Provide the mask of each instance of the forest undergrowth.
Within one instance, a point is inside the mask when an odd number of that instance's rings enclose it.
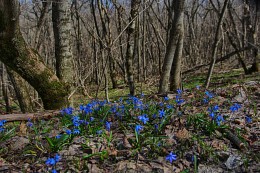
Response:
[[[121,97],[117,95],[118,99],[109,102],[105,100],[95,99],[85,103],[81,103],[78,107],[68,107],[61,110],[59,115],[51,118],[38,120],[30,119],[25,122],[9,122],[5,120],[0,120],[0,172],[125,172],[243,172],[260,172],[260,145],[259,138],[260,130],[259,126],[260,122],[259,112],[260,84],[258,77],[252,77],[249,81],[242,80],[235,84],[230,83],[231,78],[217,77],[215,81],[215,87],[207,90],[201,86],[199,80],[186,82],[183,90],[179,89],[175,92],[164,96],[140,94],[135,96]],[[223,79],[230,81],[225,83]],[[218,87],[217,84],[225,84]]]

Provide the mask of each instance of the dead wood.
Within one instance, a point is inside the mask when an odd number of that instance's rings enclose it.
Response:
[[[238,136],[234,134],[234,133],[227,129],[220,129],[220,131],[224,134],[226,138],[230,140],[235,146],[242,150],[244,150],[246,147],[244,143],[237,137]]]
[[[42,119],[50,119],[52,117],[56,116],[60,114],[60,111],[56,110],[51,110],[53,111],[38,112],[34,113],[18,114],[10,114],[0,115],[0,120],[5,120],[9,122],[12,121],[27,121],[29,119],[33,120]]]

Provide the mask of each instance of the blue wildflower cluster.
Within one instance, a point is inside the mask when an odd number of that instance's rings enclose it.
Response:
[[[65,108],[60,111],[62,115],[68,114],[66,115],[72,115],[74,109],[71,107],[67,107],[69,108]]]
[[[182,90],[181,89],[177,89],[177,93],[176,98],[175,100],[177,105],[182,105],[180,104],[184,103],[184,99],[180,98],[182,97]]]
[[[164,97],[161,101],[149,100],[148,102],[142,93],[139,97],[132,96],[122,99],[121,97],[119,100],[112,103],[107,101],[100,101],[94,100],[89,103],[84,105],[80,105],[78,109],[66,108],[61,111],[64,120],[65,132],[69,137],[70,139],[79,134],[84,135],[86,134],[105,138],[109,144],[112,138],[113,127],[117,127],[121,130],[131,131],[135,133],[135,139],[130,137],[129,142],[134,148],[140,151],[146,146],[158,149],[157,154],[161,151],[159,148],[166,145],[164,138],[162,137],[165,133],[164,129],[172,122],[171,115],[182,115],[181,111],[176,112],[175,106],[179,108],[182,107],[185,101],[183,98],[183,91],[179,88],[175,99],[171,99],[168,97]],[[225,121],[223,116],[220,113],[220,106],[216,104],[214,105],[208,105],[214,101],[210,101],[215,95],[209,91],[203,91],[200,87],[196,87],[198,97],[195,96],[195,99],[191,98],[191,104],[204,106],[208,107],[208,113],[202,112],[189,117],[186,124],[191,124],[196,129],[205,130],[211,134],[214,133],[216,128],[226,128],[222,126]],[[171,152],[166,156],[166,160],[171,163],[177,159],[176,153]],[[233,112],[241,108],[239,104],[235,104],[229,109]],[[249,123],[252,121],[249,117],[245,117],[246,122]],[[202,105],[201,99],[207,105]]]
[[[2,131],[3,133],[5,129],[4,126],[7,121],[5,120],[0,120],[0,134]]]
[[[210,102],[209,101],[214,97],[214,94],[208,91],[205,91],[205,96],[202,101],[205,105],[206,104]]]
[[[32,127],[33,125],[33,124],[30,118],[29,117],[27,124],[28,127]]]
[[[57,173],[57,169],[56,171],[55,167],[58,161],[59,162],[61,160],[61,156],[58,154],[56,154],[53,158],[51,157],[47,158],[46,162],[44,163],[49,167],[51,167],[51,173]]]
[[[220,106],[216,105],[212,107],[209,107],[208,109],[209,115],[211,119],[215,121],[218,126],[222,125],[220,124],[224,122],[224,119],[222,115],[220,114],[219,113],[219,107]]]
[[[230,107],[231,112],[235,112],[239,110],[242,106],[239,104],[236,103]]]

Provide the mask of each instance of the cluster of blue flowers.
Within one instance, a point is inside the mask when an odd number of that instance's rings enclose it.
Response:
[[[33,124],[30,118],[29,117],[27,124],[28,127],[32,127],[33,125]]]
[[[239,104],[236,103],[230,107],[231,112],[235,112],[239,110],[242,106]]]
[[[182,94],[182,90],[181,89],[177,89],[177,93],[175,101],[176,101],[177,105],[182,105],[180,104],[184,103],[185,100],[181,98]]]
[[[0,123],[0,134],[2,131],[3,133],[5,129],[4,126],[7,121],[5,120],[1,120]]]
[[[208,91],[205,91],[205,96],[202,101],[204,104],[207,104],[211,98],[212,99],[214,96],[214,94]]]
[[[61,156],[57,154],[52,158],[52,157],[47,158],[47,159],[45,163],[46,165],[51,167],[52,168],[51,171],[53,173],[57,173],[57,169],[56,171],[55,167],[58,161],[59,162],[61,160]]]
[[[219,126],[225,121],[222,115],[220,114],[219,113],[219,107],[220,106],[216,105],[212,107],[209,107],[208,109],[209,115],[212,120],[215,120],[216,124]]]
[[[65,131],[69,135],[75,135],[80,134],[82,129],[86,127],[91,129],[91,126],[95,125],[95,130],[91,132],[100,135],[105,134],[104,131],[111,131],[111,126],[113,119],[123,120],[127,117],[136,120],[137,123],[130,127],[136,132],[138,136],[146,128],[154,127],[155,131],[160,133],[161,130],[168,117],[171,113],[174,107],[169,97],[165,96],[161,102],[152,102],[147,103],[143,102],[144,96],[142,93],[140,98],[131,96],[127,99],[120,98],[118,102],[113,103],[105,101],[97,101],[95,100],[85,105],[80,105],[79,110],[75,111],[72,107],[66,108],[61,111],[62,115],[70,115],[69,117],[72,123],[72,125]],[[208,108],[209,116],[214,124],[215,122],[219,127],[225,121],[223,117],[219,112],[219,105],[215,105]],[[175,100],[176,106],[181,106],[185,101],[182,97],[183,91],[178,88],[177,93]],[[214,96],[214,94],[206,90],[202,102],[207,105]],[[166,161],[169,161],[171,163],[177,159],[177,155],[171,152],[166,157]],[[241,108],[241,105],[235,104],[230,107],[230,111],[234,112]],[[246,118],[246,122],[250,122],[253,120],[247,116]],[[99,119],[98,116],[103,114],[104,118]],[[197,90],[201,90],[199,86],[196,86]],[[136,114],[140,116],[132,116]],[[111,116],[111,119],[107,118]],[[99,125],[98,129],[96,125]],[[105,112],[101,111],[105,110]]]

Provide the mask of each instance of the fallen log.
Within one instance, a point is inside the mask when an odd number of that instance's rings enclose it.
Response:
[[[29,119],[33,120],[42,119],[48,119],[52,117],[57,116],[60,114],[60,111],[56,110],[50,110],[52,111],[38,112],[34,113],[18,114],[8,114],[0,115],[0,120],[6,120],[7,122],[14,121],[27,121]]]

